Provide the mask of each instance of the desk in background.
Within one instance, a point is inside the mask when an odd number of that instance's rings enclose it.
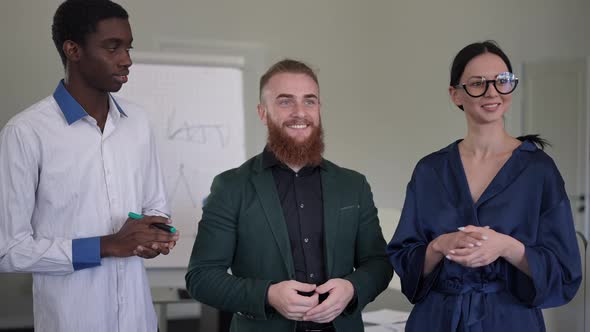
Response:
[[[167,314],[167,305],[173,303],[189,303],[196,302],[192,298],[183,296],[181,296],[180,289],[173,287],[151,287],[152,299],[155,307],[158,318],[159,332],[167,332],[168,319]]]

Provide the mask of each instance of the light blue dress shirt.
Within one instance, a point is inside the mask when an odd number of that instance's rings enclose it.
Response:
[[[143,262],[139,257],[118,258],[114,257],[100,259],[100,236],[116,233],[127,219],[127,212],[134,211],[149,215],[169,215],[161,170],[152,132],[145,114],[135,105],[120,99],[109,98],[109,112],[103,132],[60,82],[53,94],[12,118],[0,133],[0,272],[33,272],[33,286],[35,329],[41,331],[157,331],[157,323]]]

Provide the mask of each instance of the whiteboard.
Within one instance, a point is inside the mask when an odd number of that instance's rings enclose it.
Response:
[[[180,231],[181,237],[171,254],[144,261],[147,267],[187,267],[197,230],[197,224],[201,217],[203,201],[209,193],[213,177],[225,170],[239,166],[245,159],[245,139],[242,70],[231,65],[204,65],[197,61],[193,64],[186,61],[175,63],[164,57],[159,61],[152,58],[144,63],[134,58],[134,63],[130,70],[129,80],[117,94],[141,106],[147,114],[152,126],[164,176],[168,200],[171,210],[173,225]]]

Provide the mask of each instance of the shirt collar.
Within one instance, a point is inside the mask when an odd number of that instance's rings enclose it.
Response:
[[[269,146],[265,146],[265,147],[262,154],[262,168],[265,169],[270,168],[274,166],[279,166],[283,165],[284,167],[288,167],[283,163],[277,159],[273,152],[267,147]],[[322,161],[319,166],[322,169],[326,169],[326,165],[325,160],[322,159]]]
[[[88,115],[88,114],[83,108],[70,94],[65,87],[63,80],[60,80],[53,94],[53,96],[60,108],[63,113],[65,118],[69,125],[70,125]],[[123,110],[114,98],[109,93],[109,98],[110,100],[109,105],[111,105],[111,101],[123,116],[127,117],[126,113]]]
[[[269,168],[278,165],[282,164],[270,150],[267,145],[265,147],[262,154],[262,165],[263,169]]]

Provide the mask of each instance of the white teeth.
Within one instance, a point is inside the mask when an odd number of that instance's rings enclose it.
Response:
[[[303,124],[301,125],[292,125],[288,126],[289,128],[298,129],[303,129],[307,127],[308,126]]]

